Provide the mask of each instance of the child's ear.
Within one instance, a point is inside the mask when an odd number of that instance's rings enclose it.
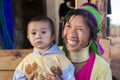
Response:
[[[56,40],[55,39],[55,35],[52,36],[52,41]]]
[[[27,35],[27,39],[29,40],[29,35]]]
[[[53,35],[52,38],[52,42],[55,43],[56,43],[55,39],[55,35]]]

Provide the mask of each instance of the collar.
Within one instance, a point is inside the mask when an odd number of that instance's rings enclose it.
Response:
[[[78,63],[86,61],[90,58],[89,48],[90,44],[88,46],[82,49],[78,52],[71,52],[69,53],[69,57],[72,62]]]
[[[54,54],[57,53],[64,54],[64,52],[58,48],[59,47],[55,44],[52,44],[50,48],[44,53],[42,54],[34,47],[33,52],[34,54],[41,55]]]

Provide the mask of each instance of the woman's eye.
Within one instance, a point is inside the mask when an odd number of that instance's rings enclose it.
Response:
[[[85,29],[82,27],[77,27],[77,30],[79,30],[83,31]]]
[[[70,25],[66,25],[65,27],[72,27]]]
[[[77,30],[84,30],[82,28],[78,28]]]
[[[35,33],[37,32],[32,32],[33,35],[37,34]]]

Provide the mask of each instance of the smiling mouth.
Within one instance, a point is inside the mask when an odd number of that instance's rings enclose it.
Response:
[[[68,40],[68,44],[73,45],[77,44],[77,42],[76,41]]]

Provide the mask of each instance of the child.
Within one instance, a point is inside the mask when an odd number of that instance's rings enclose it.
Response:
[[[63,51],[60,50],[57,45],[53,43],[53,42],[55,38],[55,32],[54,25],[51,19],[47,17],[43,16],[33,18],[28,24],[28,26],[27,33],[28,31],[27,37],[31,44],[34,48],[33,47],[33,52],[27,55],[18,66],[15,71],[14,76],[14,80],[26,80],[28,77],[29,76],[33,74],[34,76],[34,80],[42,80],[43,76],[48,76],[45,74],[53,74],[51,75],[58,74],[52,70],[51,69],[52,66],[58,67],[59,66],[62,72],[60,76],[61,76],[62,80],[75,80],[74,77],[74,68],[70,61],[67,59]]]

